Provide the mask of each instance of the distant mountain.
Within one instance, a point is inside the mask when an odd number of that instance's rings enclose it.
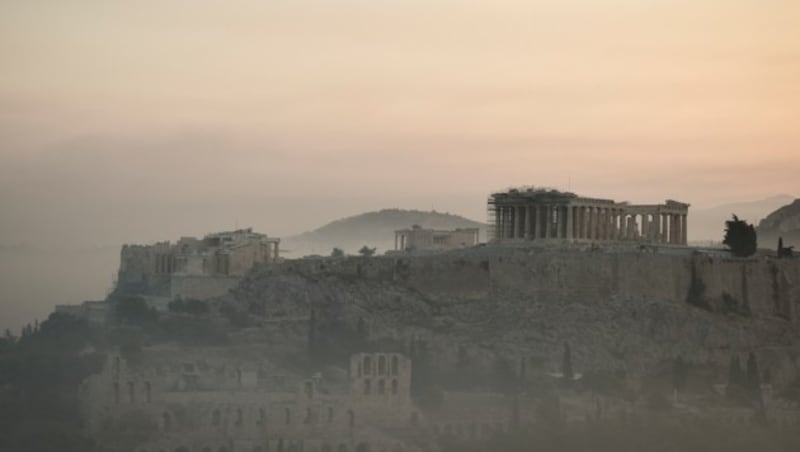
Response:
[[[396,230],[408,228],[414,225],[434,229],[479,228],[481,242],[486,240],[486,225],[454,214],[431,211],[385,209],[336,220],[317,229],[283,239],[281,245],[286,257],[299,257],[310,254],[329,255],[334,246],[343,249],[346,253],[354,254],[363,246],[376,247],[380,253],[394,248],[394,234]]]
[[[762,248],[776,247],[778,238],[782,237],[784,242],[784,246],[794,246],[796,251],[800,251],[800,199],[795,199],[791,203],[784,206],[771,213],[759,223],[757,227],[759,246]]]
[[[730,219],[733,213],[749,223],[756,224],[772,212],[781,207],[794,201],[795,197],[787,195],[780,195],[755,201],[726,204],[706,209],[690,210],[688,231],[690,241],[710,241],[721,242],[724,235],[725,221]]]

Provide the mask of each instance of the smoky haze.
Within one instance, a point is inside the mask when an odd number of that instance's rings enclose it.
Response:
[[[798,133],[798,6],[793,2],[677,2],[643,6],[641,2],[577,0],[555,4],[515,1],[491,7],[472,2],[412,2],[391,6],[362,1],[240,2],[236,8],[209,0],[196,2],[137,2],[135,6],[94,2],[9,1],[0,6],[0,159],[0,229],[4,271],[0,305],[3,328],[44,316],[55,303],[102,297],[116,268],[118,246],[248,226],[274,236],[297,234],[344,216],[388,207],[447,210],[483,222],[487,193],[510,185],[533,184],[633,202],[657,202],[668,196],[702,207],[796,192]],[[39,257],[19,258],[22,249],[48,256],[46,265]],[[78,258],[101,249],[102,258]],[[67,280],[81,282],[74,289],[65,286]],[[59,260],[69,264],[46,271]]]

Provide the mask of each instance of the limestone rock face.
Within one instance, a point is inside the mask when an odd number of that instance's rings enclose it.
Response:
[[[643,376],[679,356],[690,363],[710,369],[713,379],[725,380],[731,354],[756,352],[761,367],[769,370],[776,387],[793,380],[800,365],[800,260],[744,259],[694,254],[691,249],[671,250],[630,249],[625,251],[569,248],[538,249],[482,247],[427,256],[417,256],[298,260],[253,273],[230,295],[232,303],[261,304],[266,315],[309,315],[313,306],[317,323],[355,326],[362,322],[371,342],[390,341],[401,347],[422,339],[434,356],[434,365],[453,369],[466,359],[475,370],[489,369],[499,355],[517,364],[523,360],[547,372],[558,372],[564,343],[570,343],[575,372],[603,369]]]
[[[800,249],[800,199],[796,199],[794,202],[780,208],[762,220],[757,227],[757,231],[759,238],[759,246],[763,248],[769,248],[775,246],[779,237],[783,237],[784,242],[784,246],[795,246],[796,249]]]

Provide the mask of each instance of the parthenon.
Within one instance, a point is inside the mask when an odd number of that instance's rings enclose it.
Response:
[[[605,199],[582,197],[572,193],[554,190],[527,188],[515,188],[504,192],[493,193],[488,199],[489,224],[493,229],[490,235],[495,241],[528,240],[607,241],[636,241],[677,245],[687,245],[687,219],[689,204],[668,199],[664,204],[637,205]]]

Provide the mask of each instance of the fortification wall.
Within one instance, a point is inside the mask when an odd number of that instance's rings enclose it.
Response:
[[[299,260],[286,263],[290,268],[311,275],[324,273],[376,281],[390,280],[427,294],[440,297],[442,301],[484,298],[499,290],[517,294],[530,301],[565,302],[600,301],[609,299],[646,300],[684,304],[690,300],[699,305],[707,304],[712,311],[733,312],[749,306],[750,316],[775,317],[791,321],[794,326],[799,326],[797,312],[800,301],[800,260],[781,260],[763,257],[744,259],[693,254],[689,248],[678,252],[660,252],[653,248],[636,251],[594,250],[583,248],[548,249],[487,247],[482,249],[407,257],[393,257],[353,258],[337,260]]]
[[[173,299],[179,297],[186,299],[205,299],[220,296],[225,294],[232,288],[236,286],[241,279],[240,277],[213,276],[201,275],[171,275],[170,296]]]
[[[734,353],[756,352],[765,369],[769,368],[776,383],[786,383],[797,376],[800,291],[800,260],[780,260],[764,257],[744,259],[708,255],[679,247],[610,248],[573,247],[528,248],[491,246],[431,255],[291,261],[284,267],[322,282],[332,279],[357,284],[358,290],[346,289],[358,307],[345,312],[371,319],[370,339],[406,340],[424,338],[441,367],[454,366],[465,343],[472,362],[489,370],[497,356],[540,362],[548,370],[557,370],[565,341],[572,345],[576,369],[624,369],[637,373],[679,356],[691,361],[719,366],[719,381],[725,381],[728,362]],[[399,322],[387,314],[392,310],[409,312],[414,308],[424,316],[420,322]]]

